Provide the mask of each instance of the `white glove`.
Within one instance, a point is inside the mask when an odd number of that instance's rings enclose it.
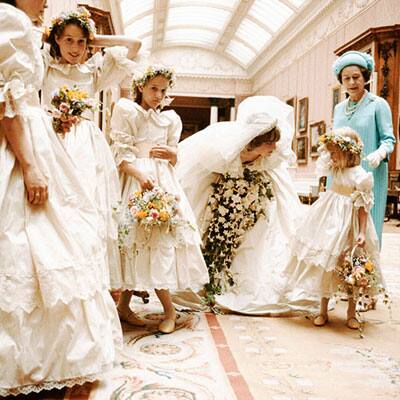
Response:
[[[367,161],[372,168],[376,168],[380,165],[381,161],[385,159],[387,156],[386,150],[382,144],[377,150],[369,154],[366,158]]]

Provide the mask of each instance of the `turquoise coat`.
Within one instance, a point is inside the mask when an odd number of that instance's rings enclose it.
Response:
[[[390,108],[387,102],[382,98],[368,92],[362,103],[355,113],[351,116],[347,116],[345,113],[346,100],[336,105],[334,112],[334,129],[344,127],[349,127],[356,131],[360,136],[364,144],[363,154],[363,158],[377,149],[383,144],[388,156],[393,152],[395,140],[393,132],[392,116]],[[386,205],[388,185],[388,162],[384,159],[376,169],[372,169],[365,160],[361,162],[365,170],[373,172],[374,182],[374,194],[375,204],[371,211],[371,213],[378,236],[381,244],[382,236],[382,231]]]

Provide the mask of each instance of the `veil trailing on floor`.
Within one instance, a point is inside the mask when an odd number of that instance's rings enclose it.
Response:
[[[235,257],[232,267],[238,275],[238,286],[231,292],[216,297],[218,304],[224,308],[248,314],[263,314],[289,311],[279,305],[279,291],[282,285],[280,272],[285,267],[289,252],[289,243],[301,216],[301,209],[299,200],[287,168],[296,159],[291,147],[294,130],[293,125],[294,120],[292,107],[273,96],[255,96],[246,99],[238,106],[237,121],[216,123],[190,137],[179,144],[179,161],[177,166],[178,176],[191,204],[200,228],[203,224],[203,218],[209,196],[218,173],[225,173],[247,144],[255,137],[277,126],[282,134],[271,156],[263,158],[261,168],[267,172],[271,180],[275,200],[270,212],[269,221],[258,224],[246,236]],[[176,303],[199,309],[199,297],[193,294],[179,293],[175,298]]]

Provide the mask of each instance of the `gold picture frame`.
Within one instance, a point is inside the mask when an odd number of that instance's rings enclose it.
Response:
[[[308,158],[308,137],[306,136],[298,136],[296,139],[296,149],[297,163],[300,164],[307,164]]]
[[[307,130],[308,122],[308,104],[309,100],[307,96],[298,100],[297,115],[297,132],[300,134],[306,134]]]
[[[319,137],[324,134],[326,133],[326,126],[325,121],[321,121],[310,124],[310,153],[313,158],[318,156],[318,152],[317,151],[319,144]]]

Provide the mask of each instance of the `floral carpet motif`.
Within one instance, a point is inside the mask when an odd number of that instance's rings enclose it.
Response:
[[[286,318],[250,317],[239,315],[218,316],[219,323],[226,337],[228,345],[235,359],[240,373],[246,382],[255,400],[389,400],[400,399],[400,243],[400,233],[384,233],[381,263],[387,287],[392,299],[392,319],[388,310],[382,303],[378,303],[377,309],[361,315],[366,321],[364,339],[360,338],[357,331],[350,330],[345,326],[347,302],[339,301],[330,313],[329,323],[323,327],[314,327],[311,320],[301,317]]]
[[[229,400],[236,399],[219,358],[205,315],[201,314],[179,313],[177,329],[173,334],[165,335],[157,333],[157,326],[162,317],[153,306],[135,304],[136,309],[141,308],[140,315],[146,319],[148,323],[145,329],[124,325],[124,347],[119,362],[115,369],[107,375],[104,381],[93,386],[88,399],[93,400],[221,400]],[[79,399],[79,391],[71,392],[65,399]]]

